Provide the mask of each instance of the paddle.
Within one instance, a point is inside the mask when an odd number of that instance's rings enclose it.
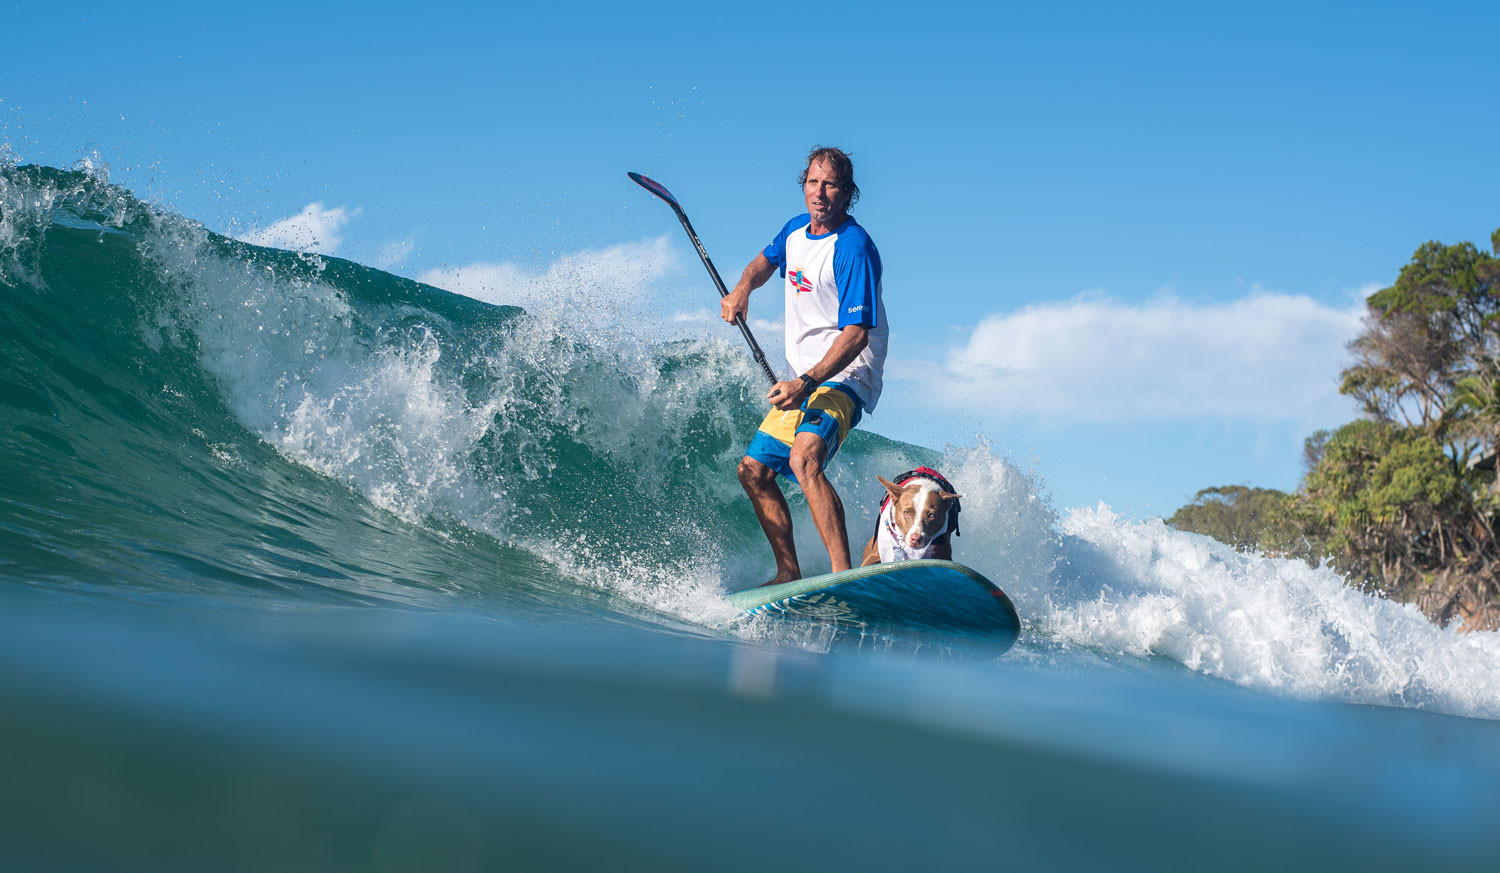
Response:
[[[638,173],[628,171],[629,178],[671,206],[682,225],[694,244],[701,259],[711,276],[722,298],[728,295],[728,290],[710,259],[703,244],[698,237],[679,203],[667,189],[659,183]],[[751,349],[754,358],[773,385],[779,381],[775,374],[766,361],[765,355],[754,338],[743,317],[736,315],[735,322]]]

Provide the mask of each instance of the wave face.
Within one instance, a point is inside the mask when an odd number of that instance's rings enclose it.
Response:
[[[401,606],[510,619],[536,615],[823,648],[838,643],[826,629],[741,619],[719,596],[769,573],[769,553],[731,471],[762,412],[758,373],[728,340],[657,340],[627,312],[605,326],[567,304],[536,312],[490,305],[340,259],[262,248],[220,236],[86,172],[0,167],[0,402],[11,425],[0,431],[0,459],[7,476],[0,502],[0,575],[14,592],[218,607],[242,602]],[[980,569],[1011,593],[1026,625],[1012,664],[1161,665],[1280,695],[1500,717],[1500,645],[1495,634],[1461,634],[1429,625],[1415,610],[1356,593],[1330,570],[1249,554],[1151,522],[1126,522],[1102,507],[1056,514],[1039,479],[980,446],[933,451],[857,430],[830,470],[847,504],[855,549],[873,524],[881,488],[874,478],[924,463],[940,467],[966,494],[957,558]],[[803,511],[797,542],[810,570],[822,549]],[[578,300],[588,297],[590,276],[581,274]]]

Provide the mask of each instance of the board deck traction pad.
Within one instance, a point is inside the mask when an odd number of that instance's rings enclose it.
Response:
[[[893,584],[901,573],[924,582],[924,596],[933,599],[954,598],[953,606],[961,607],[964,600],[991,614],[992,620],[980,623],[990,626],[997,637],[1008,638],[1007,647],[1019,632],[1019,618],[1013,605],[1001,589],[975,570],[953,561],[928,559],[869,565],[845,571],[744,590],[726,595],[730,605],[752,614],[786,613],[818,618],[820,610],[798,609],[803,605],[816,607],[825,595],[839,599],[841,587],[851,591],[865,587],[853,584],[891,574]],[[878,610],[888,623],[891,618],[887,611],[899,603],[886,601]],[[955,589],[950,586],[961,582],[973,582],[976,588],[961,585]],[[837,613],[827,613],[826,618],[838,618]],[[976,602],[975,594],[983,598]]]

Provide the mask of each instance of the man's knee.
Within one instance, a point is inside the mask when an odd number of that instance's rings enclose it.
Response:
[[[813,441],[803,442],[799,441],[793,445],[788,463],[799,482],[805,482],[812,477],[821,477],[823,470],[825,448],[821,441]]]
[[[747,488],[758,486],[763,486],[773,480],[775,475],[774,471],[759,461],[747,455],[741,458],[737,469],[737,473],[740,483]]]

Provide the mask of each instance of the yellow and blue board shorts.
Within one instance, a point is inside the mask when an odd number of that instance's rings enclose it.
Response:
[[[763,421],[746,450],[745,454],[792,481],[796,481],[789,462],[791,446],[796,434],[807,432],[815,433],[822,439],[826,448],[823,461],[825,466],[834,456],[848,434],[862,418],[864,404],[852,390],[837,382],[824,382],[815,389],[798,410],[783,411],[773,408]]]

